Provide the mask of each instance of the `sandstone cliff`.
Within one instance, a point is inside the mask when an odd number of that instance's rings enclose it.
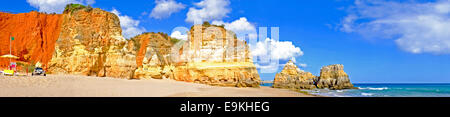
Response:
[[[174,73],[175,80],[200,83],[212,85],[239,87],[259,87],[260,78],[248,50],[248,44],[244,41],[238,40],[233,32],[224,29],[223,27],[211,25],[194,25],[189,32],[189,40],[185,43],[176,45],[172,56],[176,66]]]
[[[107,12],[97,8],[93,8],[76,5],[68,5],[62,15],[62,19],[61,32],[55,46],[56,50],[49,64],[49,72],[54,73],[73,74],[95,76],[103,76],[123,78],[131,78],[133,72],[136,68],[135,57],[132,50],[129,50],[129,45],[122,35],[119,19],[115,14]]]
[[[192,82],[220,86],[243,87],[259,87],[260,78],[249,54],[248,46],[245,41],[238,40],[233,32],[228,31],[221,27],[210,25],[196,25],[191,28],[188,41],[175,41],[166,34],[162,33],[145,33],[132,38],[128,43],[134,45],[133,50],[137,52],[136,59],[137,69],[135,70],[133,78],[140,79],[163,79],[165,78],[180,81]]]
[[[160,33],[145,33],[135,37],[130,40],[130,43],[134,43],[135,47],[134,49],[137,51],[136,64],[138,65],[138,69],[135,72],[133,78],[140,79],[147,79],[152,78],[156,79],[169,78],[174,79],[173,73],[174,67],[171,56],[171,51],[173,44],[170,37],[166,34]]]
[[[298,89],[315,89],[316,87],[314,83],[314,81],[316,78],[316,76],[312,75],[312,73],[301,70],[291,61],[290,61],[288,62],[287,62],[283,69],[280,73],[276,74],[273,84],[273,87],[276,88]]]
[[[193,82],[221,86],[244,87],[259,87],[260,78],[250,55],[249,48],[245,41],[238,40],[233,32],[226,30],[222,26],[208,25],[197,25],[193,26],[189,33],[189,41],[182,41],[171,39],[167,34],[159,33],[145,33],[130,40],[123,39],[119,18],[115,15],[97,8],[93,8],[75,4],[68,4],[63,14],[57,15],[49,15],[36,12],[16,15],[12,14],[0,13],[1,42],[0,54],[7,54],[9,41],[7,36],[12,32],[12,35],[18,35],[13,43],[14,49],[12,54],[20,56],[22,60],[39,62],[44,64],[48,68],[47,72],[55,74],[67,74],[109,77],[143,79],[154,78],[158,79],[165,78],[181,81]]]
[[[10,36],[12,36],[16,39],[12,42],[12,54],[16,56],[20,57],[19,61],[36,63],[38,62],[42,63],[44,68],[46,67],[48,62],[50,61],[55,49],[54,47],[55,43],[59,36],[59,33],[61,29],[62,15],[54,14],[46,14],[33,11],[34,12],[17,14],[1,13],[0,11],[0,55],[9,54],[10,40]],[[7,59],[0,58],[0,68],[6,68],[9,64],[9,60]]]
[[[321,69],[320,76],[317,83],[316,84],[318,88],[323,88],[336,89],[334,90],[341,89],[353,89],[355,88],[351,82],[348,76],[344,71],[344,69],[343,65],[339,64],[334,64],[336,65],[332,65],[326,66]]]

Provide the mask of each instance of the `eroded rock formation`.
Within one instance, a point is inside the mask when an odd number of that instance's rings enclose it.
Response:
[[[56,50],[49,65],[49,72],[54,73],[73,74],[95,76],[104,76],[122,78],[128,78],[132,77],[133,72],[136,68],[135,57],[132,50],[129,50],[130,46],[123,37],[119,19],[115,14],[104,11],[100,9],[81,6],[68,5],[62,16],[62,21],[61,32],[55,46]]]
[[[0,55],[9,54],[10,45],[10,36],[15,37],[14,41],[11,41],[12,54],[19,57],[19,61],[27,62],[42,63],[44,68],[48,65],[47,64],[51,59],[55,49],[54,47],[55,43],[59,36],[59,33],[61,29],[62,15],[56,14],[46,14],[33,11],[34,12],[26,13],[15,14],[5,13],[0,13]],[[9,59],[0,58],[0,68],[6,68],[9,64]]]
[[[260,78],[248,50],[248,44],[244,41],[238,40],[233,32],[225,30],[223,27],[212,25],[194,25],[189,32],[189,39],[186,43],[177,45],[174,47],[176,51],[172,57],[176,67],[174,71],[175,80],[200,83],[220,86],[243,87],[259,87]]]
[[[158,79],[169,78],[174,79],[173,71],[175,68],[172,61],[171,54],[171,50],[174,43],[171,42],[171,38],[166,34],[160,33],[145,33],[132,38],[130,41],[135,44],[135,48],[137,52],[136,64],[138,65],[138,69],[135,72],[133,78],[140,79],[147,79],[151,78]]]
[[[290,61],[288,62],[287,62],[283,69],[280,73],[276,74],[273,84],[273,87],[276,88],[298,89],[315,89],[316,87],[314,83],[314,81],[317,77],[313,75],[312,74],[312,73],[301,70],[291,61]]]
[[[284,88],[296,90],[307,89],[313,89],[318,88],[323,89],[325,88],[333,90],[346,89],[357,89],[350,81],[348,76],[343,69],[343,65],[339,64],[332,65],[326,66],[321,69],[321,72],[319,77],[313,75],[309,72],[304,71],[299,69],[292,61],[289,61],[280,73],[276,74],[273,85],[274,88]]]
[[[340,64],[336,64],[332,65],[329,65],[321,68],[320,76],[317,83],[316,84],[318,88],[322,88],[335,89],[335,90],[340,89],[355,89],[356,87],[355,88],[351,82],[347,74],[347,73],[344,72],[344,66]]]

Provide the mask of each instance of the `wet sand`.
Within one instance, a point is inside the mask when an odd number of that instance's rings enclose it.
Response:
[[[46,76],[0,76],[0,97],[314,97],[316,96],[301,93],[285,89],[276,89],[268,87],[254,88],[245,88],[225,87],[211,86],[207,85],[170,80],[160,80],[156,79],[146,80],[132,80],[113,78],[95,77],[68,75],[50,75]]]

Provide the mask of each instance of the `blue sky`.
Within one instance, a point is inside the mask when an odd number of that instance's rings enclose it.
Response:
[[[244,24],[248,24],[256,28],[261,27],[279,27],[279,42],[288,42],[279,49],[294,50],[299,47],[301,52],[294,51],[279,56],[295,57],[297,65],[307,64],[300,69],[319,75],[321,67],[330,64],[344,64],[345,70],[349,75],[352,82],[363,83],[432,83],[436,82],[443,83],[450,83],[450,27],[450,11],[450,2],[446,0],[401,0],[397,1],[369,0],[364,1],[344,0],[310,0],[306,1],[292,0],[228,0],[218,0],[230,5],[221,5],[219,11],[229,10],[228,13],[218,13],[200,18],[209,21],[219,21],[236,30],[245,32],[253,29],[238,30],[246,27],[233,27],[232,22],[245,18]],[[139,0],[69,0],[68,2],[78,2],[109,11],[115,10],[120,12],[121,20],[132,22],[122,28],[127,28],[131,31],[162,32],[171,33],[174,28],[180,26],[189,28],[193,23],[186,20],[189,14],[190,9],[199,9],[206,8],[204,12],[211,12],[218,9],[209,9],[197,4],[203,0],[168,0],[179,6],[166,10],[162,10],[165,14],[164,18],[149,17],[157,4],[165,1]],[[42,2],[47,0],[15,0],[2,2],[7,4],[0,4],[0,11],[8,11],[18,13],[28,12],[32,10],[43,11],[52,11],[52,9],[44,9],[46,4]],[[276,73],[261,73],[261,79],[266,80],[272,80]],[[289,59],[282,59],[280,63],[285,64]],[[294,47],[288,48],[290,41]],[[62,2],[49,5],[55,5],[66,3]],[[167,16],[169,10],[171,15]],[[268,53],[276,55],[278,53]],[[59,6],[48,7],[55,8]]]

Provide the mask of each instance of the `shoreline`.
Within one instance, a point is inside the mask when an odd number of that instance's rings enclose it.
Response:
[[[287,89],[280,89],[264,86],[260,86],[260,88],[246,88],[228,87],[212,86],[204,84],[192,83],[167,79],[132,80],[116,78],[73,75],[49,75],[45,76],[0,76],[0,97],[324,97],[306,93],[297,92]]]

